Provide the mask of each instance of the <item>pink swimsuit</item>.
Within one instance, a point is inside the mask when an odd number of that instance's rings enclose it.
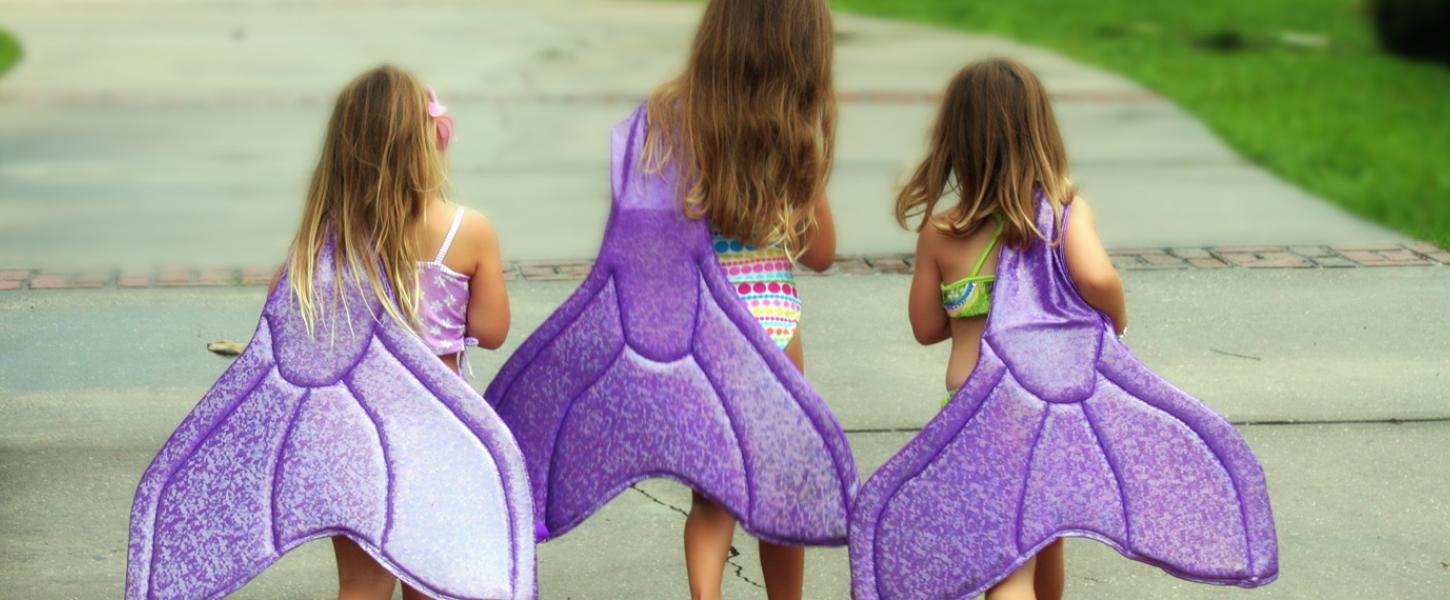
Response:
[[[469,289],[470,277],[459,273],[447,267],[443,262],[456,235],[464,215],[464,208],[458,207],[447,235],[436,257],[432,262],[419,262],[420,302],[418,311],[419,335],[425,345],[437,355],[458,355],[460,366],[467,366],[464,349],[468,346],[477,346],[477,340],[466,336],[466,312],[470,296]]]

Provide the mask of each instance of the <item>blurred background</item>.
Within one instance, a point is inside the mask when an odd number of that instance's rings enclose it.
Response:
[[[266,266],[279,262],[291,232],[333,94],[354,74],[383,61],[411,68],[437,89],[459,120],[460,138],[452,152],[452,184],[457,200],[483,210],[498,221],[510,259],[579,259],[593,255],[605,209],[605,130],[680,66],[697,11],[695,3],[530,2],[526,3],[327,1],[6,0],[0,22],[0,160],[0,264],[6,267],[61,269]],[[1106,238],[1117,247],[1228,244],[1367,243],[1401,238],[1450,243],[1450,73],[1445,66],[1445,3],[1435,0],[1237,0],[1209,3],[1037,0],[1002,3],[955,0],[839,0],[837,9],[925,23],[930,29],[893,27],[889,22],[843,17],[839,29],[843,132],[832,192],[842,213],[843,253],[907,252],[912,242],[886,218],[894,186],[922,146],[940,88],[965,61],[993,54],[1013,55],[1039,70],[1056,96],[1084,193],[1106,207]],[[1314,208],[1286,209],[1300,202],[1333,205],[1402,234],[1394,237]],[[1232,165],[1242,160],[1261,165],[1293,188]]]
[[[921,153],[943,87],[970,60],[1007,55],[1035,69],[1051,92],[1079,183],[1127,285],[1135,354],[1237,424],[1268,471],[1280,530],[1284,579],[1253,595],[1279,598],[1450,597],[1450,468],[1442,459],[1450,425],[1450,110],[1450,0],[1014,0],[835,0],[841,128],[830,189],[844,257],[827,277],[801,277],[809,375],[845,427],[865,477],[911,438],[939,407],[946,348],[915,345],[903,307],[914,239],[889,216],[897,184]],[[333,96],[354,75],[383,61],[408,68],[434,87],[458,123],[450,156],[452,196],[494,220],[508,265],[516,321],[507,347],[473,356],[480,390],[512,349],[567,296],[597,250],[608,208],[608,130],[682,65],[702,4],[657,0],[0,0],[0,591],[30,598],[117,597],[123,578],[128,507],[138,475],[177,423],[228,363],[204,350],[208,341],[245,341],[255,325],[264,284],[287,251]],[[678,534],[688,491],[653,481],[631,488],[572,535],[539,549],[544,598],[682,597],[685,593]],[[1086,541],[1068,548],[1069,597],[1218,598],[1245,593],[1181,582]],[[313,543],[286,558],[239,594],[256,598],[324,598],[333,592],[330,549]],[[828,548],[809,553],[807,598],[846,597],[846,552]],[[727,570],[727,597],[763,597],[753,543],[741,537]]]

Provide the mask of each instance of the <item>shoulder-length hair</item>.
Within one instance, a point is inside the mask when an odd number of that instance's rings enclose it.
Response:
[[[919,216],[918,231],[930,225],[951,236],[962,237],[971,234],[997,214],[1005,220],[1003,242],[1022,250],[1039,238],[1056,244],[1056,232],[1039,232],[1036,223],[1036,193],[1043,193],[1053,205],[1055,223],[1060,222],[1061,207],[1071,202],[1077,191],[1070,180],[1066,150],[1048,97],[1037,77],[1028,68],[1011,60],[996,59],[970,64],[956,75],[949,86],[930,140],[929,153],[899,194],[894,212],[900,226],[910,229],[909,219]],[[950,193],[956,195],[957,205],[942,215],[936,213],[939,200]]]

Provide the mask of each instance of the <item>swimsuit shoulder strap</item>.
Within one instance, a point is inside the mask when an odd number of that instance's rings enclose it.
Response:
[[[459,228],[464,215],[464,210],[462,206],[456,206],[453,221],[442,245],[434,261],[441,264],[446,256],[454,240]]]
[[[981,269],[992,252],[998,244],[1005,228],[1005,221],[998,215],[994,213],[993,216],[997,224],[994,232],[988,244],[979,257],[970,273],[969,277],[975,277],[979,275]]]

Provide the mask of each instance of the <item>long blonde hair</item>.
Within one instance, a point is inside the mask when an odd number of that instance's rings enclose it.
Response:
[[[836,119],[836,105],[832,79],[834,32],[830,10],[825,0],[711,0],[706,9],[685,71],[656,90],[648,100],[649,127],[643,158],[647,171],[658,173],[672,162],[679,179],[683,210],[692,217],[705,217],[723,234],[753,245],[781,244],[795,254],[804,250],[833,160]]]
[[[360,290],[365,279],[389,316],[408,327],[414,327],[419,296],[417,274],[418,253],[414,225],[422,216],[426,201],[445,187],[446,170],[433,119],[428,113],[429,91],[409,73],[384,65],[359,75],[340,92],[326,132],[321,155],[312,177],[300,225],[293,242],[287,268],[291,292],[310,332],[320,308],[319,292],[314,285],[317,261],[329,238],[335,239],[333,261],[337,268],[333,299],[345,303],[344,274],[350,271]]]
[[[1052,203],[1055,223],[1060,222],[1061,207],[1071,202],[1077,191],[1070,180],[1066,152],[1049,99],[1037,77],[1023,65],[1006,59],[993,59],[968,65],[951,81],[931,138],[929,154],[897,197],[895,215],[901,227],[910,229],[908,219],[919,215],[923,219],[915,228],[918,232],[929,224],[954,238],[969,235],[998,214],[1005,220],[1003,242],[1021,250],[1046,235],[1036,227],[1036,193],[1040,190]],[[942,219],[935,219],[937,203],[944,195],[956,193],[959,204]]]

